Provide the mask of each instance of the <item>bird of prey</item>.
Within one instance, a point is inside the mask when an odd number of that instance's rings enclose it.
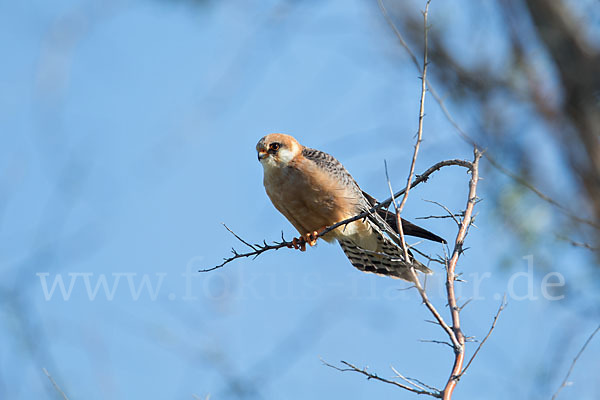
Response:
[[[301,236],[293,241],[294,247],[304,250],[307,242],[311,247],[316,243],[317,235],[327,227],[371,209],[378,202],[375,198],[362,191],[351,175],[337,159],[327,153],[302,146],[293,136],[277,133],[264,136],[256,145],[259,160],[264,168],[264,184],[267,194],[277,210],[281,212],[298,231]],[[405,260],[404,253],[400,245],[395,215],[382,208],[366,217],[335,229],[322,236],[325,241],[332,242],[337,240],[353,266],[360,270],[410,281],[414,280],[410,267],[430,275],[431,270],[417,260],[409,253],[409,260]],[[404,234],[444,243],[444,239],[403,219],[402,224]]]

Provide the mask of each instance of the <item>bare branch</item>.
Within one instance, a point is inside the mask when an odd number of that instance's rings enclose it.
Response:
[[[404,191],[404,196],[400,205],[396,204],[395,196],[392,189],[389,177],[388,177],[388,185],[392,194],[391,198],[396,212],[396,220],[404,254],[406,260],[410,259],[403,232],[402,227],[400,214],[407,200],[407,197],[411,187],[411,182],[414,171],[419,148],[422,140],[424,111],[424,105],[426,90],[427,56],[428,52],[427,43],[427,19],[430,0],[426,4],[423,14],[425,43],[422,76],[422,82],[419,113],[419,122],[416,142],[410,167],[410,171]],[[419,292],[423,302],[437,321],[440,326],[444,329],[455,347],[459,345],[456,337],[451,329],[431,302],[414,269],[411,269],[415,286]],[[380,6],[385,10],[382,3],[379,2]],[[386,177],[387,175],[387,166],[386,168]]]
[[[443,219],[454,218],[459,217],[460,218],[464,217],[464,212],[459,212],[461,213],[456,213],[448,215],[433,215],[421,217],[415,217],[414,219],[418,220],[435,219]]]
[[[415,247],[412,247],[415,245],[409,245],[408,247],[413,251],[417,253],[428,260],[429,262],[433,262],[439,264],[445,265],[444,261],[441,257],[435,258],[421,251]]]
[[[52,384],[55,390],[61,395],[64,400],[69,400],[65,393],[64,392],[58,385],[53,378],[46,369],[47,368],[42,368],[42,370],[44,373],[48,378]]]
[[[491,326],[487,334],[478,346],[476,350],[471,357],[461,372],[459,377],[462,377],[470,366],[473,361],[487,340],[490,336],[495,327],[500,314],[505,308],[507,304],[506,298],[506,294],[505,294],[501,303],[494,318]]]
[[[440,390],[432,386],[428,385],[424,383],[420,380],[416,378],[408,377],[404,377],[392,366],[390,366],[393,371],[402,379],[403,379],[408,382],[409,382],[417,387],[415,384],[415,382],[422,386],[427,388],[434,392],[440,392]]]
[[[594,246],[588,243],[584,242],[579,242],[567,237],[561,235],[557,235],[556,238],[559,240],[564,241],[575,247],[585,248],[586,249],[594,252],[600,250],[600,247]]]
[[[424,43],[423,64],[421,80],[422,81],[420,98],[417,136],[417,140],[415,144],[404,194],[400,205],[396,205],[396,201],[392,193],[392,200],[396,214],[396,221],[403,251],[406,261],[410,260],[409,255],[405,240],[404,234],[401,221],[401,214],[408,199],[408,195],[410,191],[411,185],[421,141],[422,141],[424,116],[425,97],[427,90],[427,82],[428,44],[427,35],[428,31],[427,20],[429,7],[431,0],[427,0],[423,14],[424,24]],[[391,185],[388,177],[388,184],[391,191]]]
[[[392,366],[390,366],[390,367],[397,377],[403,380],[416,388],[421,390],[426,391],[425,387],[435,392],[439,393],[440,391],[437,389],[422,382],[417,379],[411,378],[406,377],[401,374]]]
[[[463,303],[463,305],[459,307],[459,312],[463,312],[462,311],[467,305],[471,303],[472,299],[471,297],[470,299],[469,299]]]
[[[452,371],[443,392],[443,397],[445,400],[450,399],[461,374],[464,361],[464,348],[465,338],[461,330],[460,323],[460,310],[457,304],[454,287],[456,276],[455,271],[458,260],[463,250],[463,245],[470,225],[472,221],[472,216],[474,207],[477,201],[477,185],[479,178],[479,162],[483,153],[476,148],[474,150],[474,160],[472,164],[471,175],[467,205],[465,209],[465,215],[461,222],[456,238],[452,256],[448,262],[447,269],[446,290],[447,292],[448,304],[452,318],[452,330],[459,345],[454,347],[455,359]]]
[[[273,244],[267,244],[266,242],[262,245],[257,244],[253,246],[257,249],[251,252],[243,253],[239,253],[234,249],[232,249],[233,256],[228,258],[224,258],[224,261],[220,264],[210,268],[206,269],[202,269],[197,272],[209,272],[218,269],[235,260],[240,258],[244,258],[251,257],[255,258],[267,251],[272,250],[277,250],[281,248],[290,248],[294,245],[292,241],[287,241],[283,240],[280,242],[273,242]],[[238,236],[234,234],[236,237]]]
[[[463,244],[472,221],[473,210],[477,201],[476,190],[479,177],[478,171],[479,161],[483,153],[475,145],[474,152],[474,160],[469,169],[472,175],[469,186],[469,192],[467,204],[462,221],[457,220],[446,207],[442,206],[458,225],[459,229],[451,259],[447,262],[446,287],[448,302],[452,319],[452,328],[448,325],[430,301],[414,269],[411,270],[416,287],[424,303],[439,324],[447,334],[451,341],[455,356],[454,365],[450,376],[442,393],[444,399],[451,399],[455,387],[460,377],[464,360],[464,352],[465,338],[460,327],[460,309],[457,304],[454,286],[456,280],[455,269],[459,258],[463,251]],[[395,208],[397,224],[405,259],[409,261],[409,255],[401,225],[401,213],[406,202],[409,191],[423,132],[424,102],[427,89],[427,68],[428,46],[427,34],[428,30],[427,21],[429,2],[428,0],[423,14],[424,24],[424,50],[422,74],[422,82],[419,115],[419,124],[415,146],[404,196],[400,205],[396,204],[395,197],[392,193],[392,202]],[[409,52],[418,69],[418,63],[392,22],[382,2],[377,1],[386,19],[396,33],[402,44]],[[388,185],[392,192],[390,180],[388,176]],[[440,344],[445,342],[433,341]]]
[[[450,211],[447,207],[440,203],[432,200],[426,200],[424,201],[429,202],[437,205],[442,208],[446,211],[448,215],[445,217],[449,217],[452,218],[457,225],[458,226],[460,226],[460,221],[456,218],[455,214]],[[464,212],[460,212],[462,213],[458,214],[459,217],[464,217]]]
[[[399,382],[392,380],[380,377],[377,374],[368,372],[367,368],[361,369],[348,362],[342,360],[340,362],[349,368],[341,368],[328,363],[321,359],[324,365],[342,372],[352,371],[353,372],[357,372],[367,377],[367,379],[371,379],[394,385],[401,388],[414,393],[419,394],[428,395],[435,398],[441,398],[441,395],[439,391],[426,390],[422,388],[408,386]],[[406,378],[399,376],[402,380],[403,378],[406,382]],[[412,382],[409,384],[414,385]]]
[[[388,12],[382,0],[378,0],[378,4],[382,13],[388,24],[394,32],[400,43],[405,49],[409,55],[413,63],[419,71],[422,67],[420,66],[416,56],[409,47],[402,35],[397,28],[391,17]]]
[[[600,330],[600,324],[592,333],[588,338],[573,360],[567,373],[560,386],[552,396],[552,400],[555,400],[558,396],[560,392],[564,387],[568,386],[568,380],[578,360],[586,348],[593,338]]]
[[[415,286],[421,296],[423,302],[435,319],[437,324],[444,330],[450,339],[454,347],[460,347],[460,343],[457,338],[453,330],[445,321],[441,315],[429,299],[427,294],[420,281],[414,269],[412,269],[413,277],[414,275]]]
[[[451,343],[443,341],[435,340],[420,339],[419,341],[423,343],[430,343],[446,345],[450,347],[450,348],[454,348],[454,347]]]
[[[447,324],[430,300],[414,269],[411,269],[414,285],[421,296],[423,302],[434,317],[436,322],[446,333],[452,343],[433,340],[429,342],[448,344],[454,351],[454,363],[451,374],[446,383],[444,390],[434,392],[444,399],[450,399],[461,374],[464,361],[465,339],[460,327],[460,310],[458,306],[454,288],[454,284],[457,279],[455,271],[458,260],[463,251],[463,246],[469,227],[473,221],[473,210],[477,201],[476,190],[479,179],[479,162],[483,153],[475,146],[473,162],[464,165],[471,173],[467,204],[462,220],[456,219],[453,213],[444,207],[456,222],[459,228],[451,258],[445,257],[447,298],[452,320],[452,327]],[[396,198],[400,195],[393,192],[386,165],[386,175],[391,194],[391,201],[394,205],[401,243],[405,259],[410,260],[403,232],[400,215],[405,204],[411,187],[418,182],[421,177],[417,177],[413,185],[411,182],[423,133],[424,102],[427,89],[426,73],[427,69],[427,17],[430,1],[427,1],[425,9],[423,13],[425,44],[422,74],[422,82],[419,115],[419,124],[416,142],[406,186],[403,192],[404,196],[399,206],[396,202]],[[385,17],[395,31],[402,44],[411,54],[414,63],[418,66],[418,62],[408,48],[392,22],[381,0],[377,1]],[[341,361],[351,369],[336,369],[343,370],[349,370],[361,373],[371,379],[383,380],[372,373]],[[423,387],[417,386],[399,374],[396,375],[418,389],[413,389],[393,381],[384,380],[411,391],[423,391]],[[484,341],[489,337],[490,332]]]
[[[224,223],[222,225],[237,239],[247,246],[256,251],[257,249],[254,245],[250,244],[244,240],[235,233]]]

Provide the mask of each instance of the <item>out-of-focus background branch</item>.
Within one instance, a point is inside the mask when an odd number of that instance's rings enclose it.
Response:
[[[435,25],[431,37],[431,59],[436,66],[432,73],[436,81],[453,100],[453,106],[474,107],[480,111],[473,114],[470,131],[477,142],[485,146],[502,163],[509,162],[509,169],[583,219],[595,224],[594,228],[568,217],[552,221],[551,231],[560,239],[574,236],[594,249],[598,247],[600,232],[597,228],[600,220],[600,167],[600,74],[600,38],[597,23],[600,11],[589,2],[513,1],[471,5],[465,14],[469,20],[463,28],[472,30],[474,36],[463,45],[473,44],[473,51],[481,50],[480,54],[471,54],[475,59],[466,61],[461,47],[455,47],[448,39],[445,25]],[[415,45],[420,43],[419,18],[400,3],[391,2],[399,23]],[[528,224],[528,220],[519,222],[515,210],[507,209],[503,216],[510,222],[509,226],[528,243],[546,236]],[[512,180],[499,187],[497,199],[501,210],[508,208],[506,192],[522,191]],[[482,28],[494,11],[500,18],[489,31]],[[535,149],[527,139],[534,130],[539,136],[539,148]],[[555,170],[564,166],[569,173],[565,178],[557,178]],[[540,150],[554,153],[555,160],[547,158]]]

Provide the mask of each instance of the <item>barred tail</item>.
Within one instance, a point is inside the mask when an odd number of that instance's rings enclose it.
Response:
[[[426,274],[431,274],[432,271],[413,257],[409,251],[410,262],[405,262],[403,251],[386,237],[384,241],[381,247],[382,252],[376,252],[363,249],[357,246],[353,241],[346,239],[339,239],[338,241],[348,259],[354,267],[362,271],[401,279],[412,282],[414,278],[409,268],[413,267],[417,270]]]

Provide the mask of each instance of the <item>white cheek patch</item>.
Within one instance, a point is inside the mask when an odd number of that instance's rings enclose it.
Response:
[[[269,154],[260,161],[266,172],[273,172],[287,166],[295,157],[297,153],[287,148],[282,148],[275,154]]]
[[[280,149],[278,153],[278,157],[280,161],[282,164],[287,165],[295,156],[295,154],[288,149],[284,148]]]

